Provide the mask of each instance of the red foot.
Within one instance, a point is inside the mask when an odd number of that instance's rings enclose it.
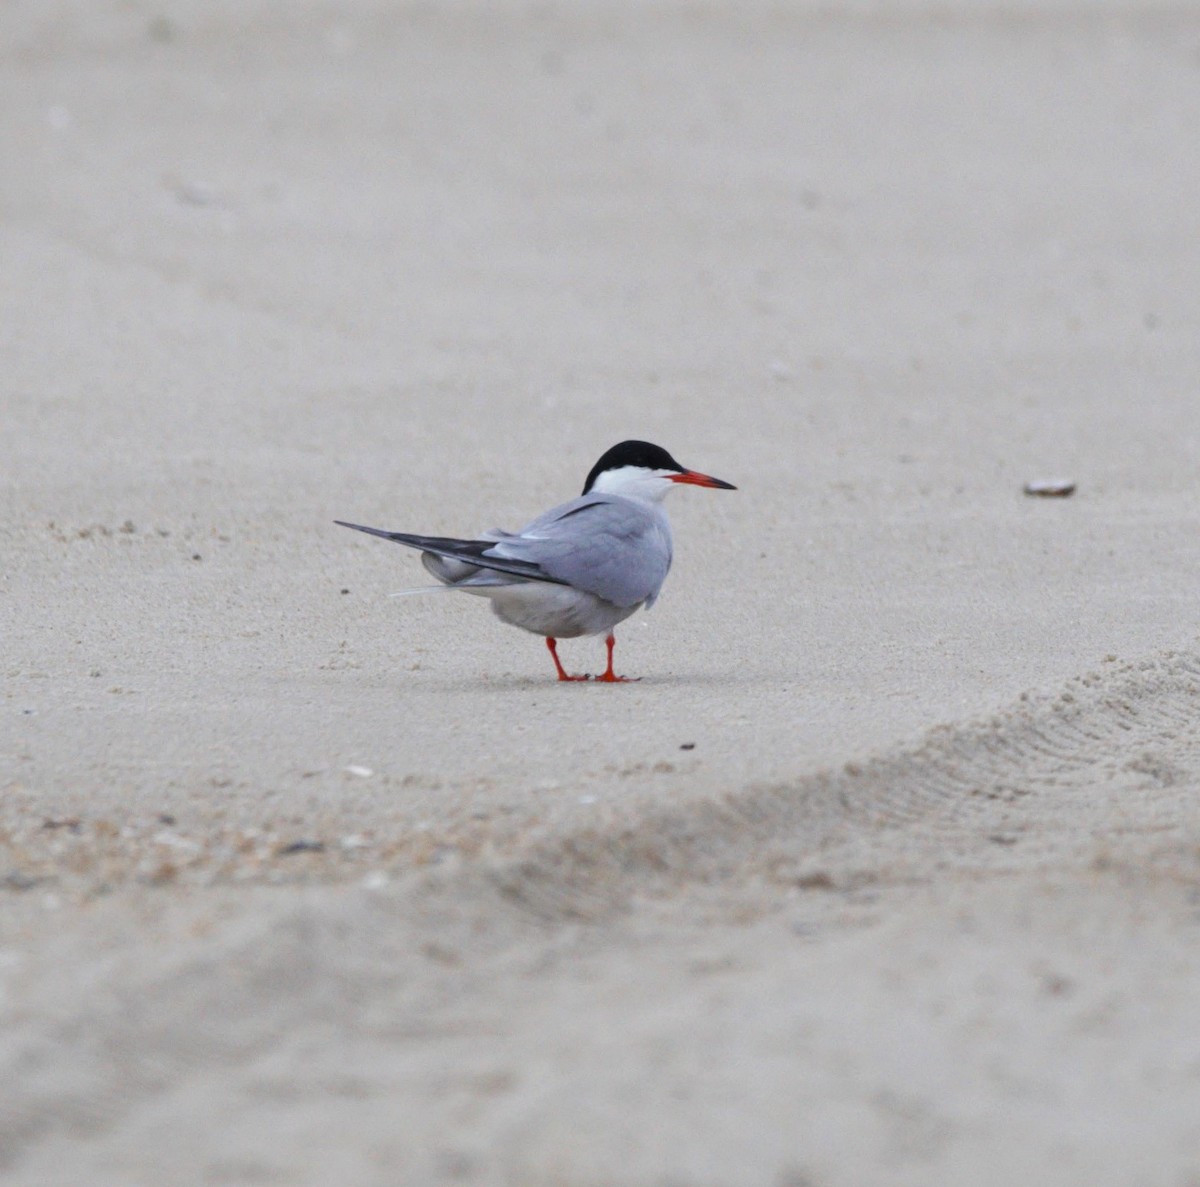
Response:
[[[587,674],[573,675],[567,673],[563,667],[557,655],[556,640],[552,637],[547,637],[546,642],[557,671],[557,677],[560,682],[582,682],[592,678]]]
[[[613,653],[615,645],[615,637],[610,633],[606,638],[606,643],[608,655],[608,661],[606,671],[595,679],[599,682],[613,683],[622,682],[635,682],[639,679],[615,675],[613,668]]]
[[[615,683],[635,682],[641,678],[637,678],[615,675],[613,668],[613,652],[615,644],[615,637],[610,634],[606,639],[608,654],[608,664],[605,672],[593,678],[598,682]],[[567,673],[563,667],[557,654],[556,639],[547,636],[546,642],[556,668],[558,681],[563,682],[581,682],[593,679],[589,674],[572,675]]]

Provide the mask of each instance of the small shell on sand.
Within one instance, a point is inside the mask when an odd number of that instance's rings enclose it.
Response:
[[[1075,491],[1077,485],[1074,481],[1063,479],[1044,479],[1042,480],[1033,480],[1026,482],[1023,489],[1025,494],[1029,496],[1048,498],[1063,498],[1071,496]]]

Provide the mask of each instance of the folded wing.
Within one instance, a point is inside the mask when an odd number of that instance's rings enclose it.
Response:
[[[519,533],[492,544],[488,554],[534,564],[546,577],[585,591],[623,608],[654,601],[666,577],[672,560],[671,534],[665,515],[655,506],[613,495],[586,495],[556,508],[528,524]]]

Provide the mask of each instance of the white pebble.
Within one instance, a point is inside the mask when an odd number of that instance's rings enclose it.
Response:
[[[164,830],[155,835],[153,839],[156,844],[188,852],[197,852],[201,849],[201,845],[193,840],[172,832]]]

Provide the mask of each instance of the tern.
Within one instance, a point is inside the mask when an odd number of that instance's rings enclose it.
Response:
[[[490,599],[492,611],[503,621],[544,637],[560,681],[586,681],[589,675],[568,675],[557,654],[557,639],[605,634],[609,663],[597,680],[611,684],[629,679],[613,673],[614,628],[642,607],[649,609],[658,597],[672,561],[672,535],[661,501],[678,484],[734,491],[733,484],[681,466],[664,448],[644,441],[626,440],[607,450],[589,471],[581,496],[549,510],[513,534],[496,528],[466,540],[389,531],[337,520],[336,524],[420,550],[425,567],[442,585],[425,588],[454,590]]]

